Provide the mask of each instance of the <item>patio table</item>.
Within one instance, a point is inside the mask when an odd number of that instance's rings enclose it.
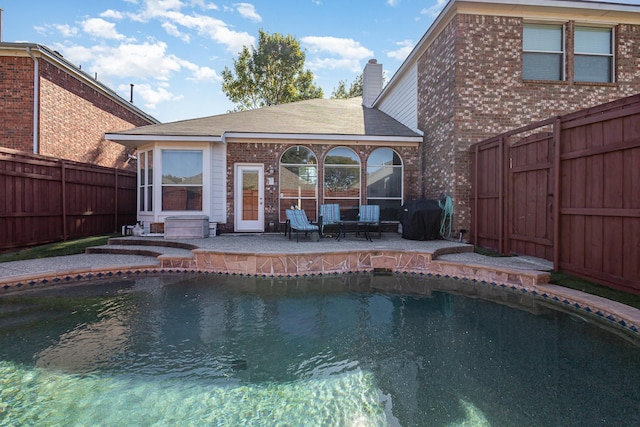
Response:
[[[360,231],[361,227],[362,228],[364,236],[367,241],[372,241],[369,231],[367,226],[374,224],[366,221],[354,220],[342,220],[338,221],[339,231],[335,239],[339,241],[343,238],[341,237],[346,237],[347,228],[355,226],[355,230],[353,230],[357,235]]]

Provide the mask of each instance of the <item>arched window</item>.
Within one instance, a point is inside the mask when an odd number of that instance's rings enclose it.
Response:
[[[315,219],[317,210],[317,183],[318,179],[317,158],[311,150],[302,146],[294,146],[286,150],[280,158],[279,175],[280,223],[286,220],[285,210],[289,209],[293,206],[304,210],[309,218]]]
[[[360,184],[361,168],[359,156],[353,150],[343,147],[338,147],[329,151],[324,161],[324,199],[323,203],[328,204],[338,203],[341,208],[341,216],[346,219],[356,218],[359,211],[360,199]]]
[[[386,221],[396,221],[402,205],[403,185],[403,167],[401,158],[394,150],[387,148],[380,148],[375,150],[371,153],[367,162],[367,204],[375,204],[380,206],[381,215],[381,220]]]

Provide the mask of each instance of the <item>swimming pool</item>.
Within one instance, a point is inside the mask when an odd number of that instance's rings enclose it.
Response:
[[[549,302],[527,294],[485,284],[410,275],[354,274],[287,279],[185,274],[109,279],[38,289],[0,296],[0,425],[160,425],[339,426],[418,425],[441,426],[472,425],[496,426],[551,425],[640,425],[640,347],[619,330],[607,330],[581,314],[559,311]]]

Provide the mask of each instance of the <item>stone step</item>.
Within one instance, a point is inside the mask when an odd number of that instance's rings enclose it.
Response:
[[[131,245],[107,244],[109,245],[98,246],[86,248],[85,253],[90,254],[122,254],[148,256],[152,257],[167,256],[178,258],[184,258],[193,259],[195,254],[189,249],[164,246],[138,245]]]

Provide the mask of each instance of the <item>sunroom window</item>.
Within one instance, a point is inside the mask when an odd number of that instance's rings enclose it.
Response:
[[[153,210],[153,150],[143,151],[138,153],[139,177],[139,194],[138,192],[139,210],[142,212],[149,212]]]
[[[324,165],[324,204],[339,204],[341,208],[341,214],[345,219],[356,218],[359,210],[360,198],[360,181],[361,167],[358,155],[351,149],[344,147],[338,147],[329,151],[325,158]]]
[[[279,176],[280,212],[280,221],[283,222],[286,220],[285,210],[293,207],[304,209],[306,214],[311,218],[315,219],[317,208],[317,197],[318,171],[316,155],[309,149],[302,146],[295,146],[286,150],[281,157],[280,162]]]
[[[201,211],[203,207],[203,150],[162,150],[162,211]]]
[[[374,204],[380,206],[381,221],[392,221],[397,220],[402,203],[403,168],[401,158],[394,150],[387,148],[379,148],[372,152],[367,162],[367,204]]]
[[[535,24],[525,24],[523,32],[523,66],[522,77],[526,80],[553,80],[557,81],[564,80],[565,57],[564,50],[564,29],[562,25]]]

